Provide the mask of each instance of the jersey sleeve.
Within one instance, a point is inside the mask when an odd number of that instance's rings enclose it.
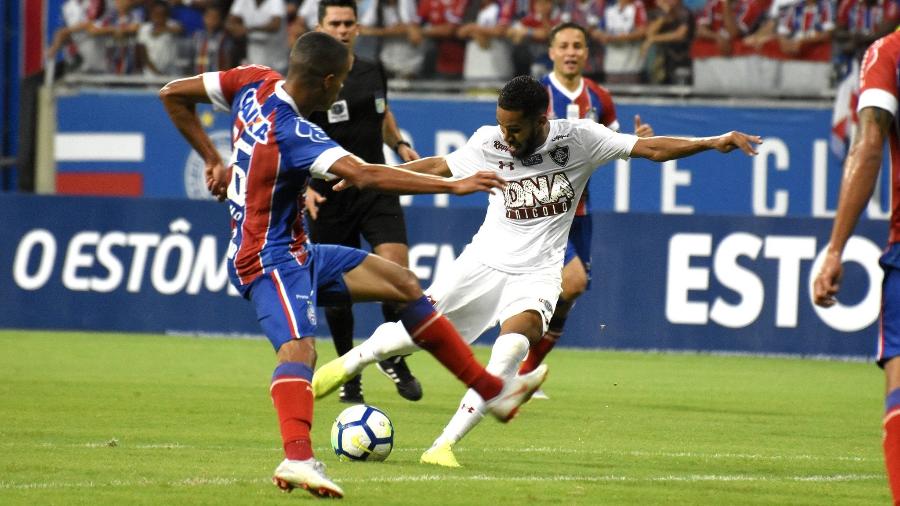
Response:
[[[869,47],[865,54],[861,68],[860,85],[860,95],[858,101],[857,112],[867,107],[877,107],[887,111],[896,117],[898,105],[897,74],[897,61],[900,45],[900,36],[895,33],[878,40]]]
[[[250,83],[262,80],[270,77],[281,78],[280,74],[268,67],[257,65],[246,65],[223,71],[202,73],[202,79],[207,95],[216,109],[222,111],[230,111],[232,102],[235,96],[241,88]]]
[[[480,170],[485,169],[485,161],[483,151],[483,144],[485,137],[487,127],[482,127],[475,132],[469,139],[465,146],[447,155],[445,159],[454,177],[466,177],[471,175]]]
[[[351,154],[333,140],[318,126],[301,117],[295,117],[292,122],[285,121],[285,126],[279,130],[278,141],[281,148],[281,153],[285,166],[292,169],[308,169],[312,177],[329,180],[335,177],[329,171],[332,165],[339,159]]]
[[[585,79],[586,83],[596,94],[601,104],[602,115],[596,120],[613,131],[619,131],[620,125],[618,121],[614,103],[611,95],[609,91],[590,80]]]
[[[633,135],[614,132],[605,126],[589,120],[577,120],[579,137],[592,161],[595,166],[614,159],[628,159],[638,138]]]

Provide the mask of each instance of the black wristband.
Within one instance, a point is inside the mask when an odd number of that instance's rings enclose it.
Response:
[[[401,139],[394,145],[393,149],[396,153],[402,144],[408,147],[411,148],[411,144],[410,143],[406,141]]]

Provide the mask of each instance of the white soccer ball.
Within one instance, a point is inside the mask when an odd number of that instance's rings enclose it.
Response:
[[[369,461],[383,461],[390,455],[393,445],[394,430],[391,421],[385,413],[374,407],[360,404],[352,406],[344,410],[335,420],[331,433],[331,441],[333,449],[340,460]]]

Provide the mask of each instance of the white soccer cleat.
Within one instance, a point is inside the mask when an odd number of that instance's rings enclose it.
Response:
[[[325,474],[325,465],[314,458],[304,460],[283,460],[274,472],[273,483],[285,492],[290,492],[295,488],[302,488],[317,497],[332,498],[342,498],[344,494],[342,489],[328,478]]]
[[[551,398],[542,390],[544,389],[540,388],[539,389],[535,391],[531,397],[532,399],[541,400],[548,400]]]
[[[502,422],[506,423],[516,416],[520,406],[529,400],[534,393],[546,379],[548,372],[547,364],[542,364],[528,374],[518,375],[506,381],[502,390],[497,396],[485,402],[485,409]]]

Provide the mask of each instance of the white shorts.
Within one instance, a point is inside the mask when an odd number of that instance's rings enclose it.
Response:
[[[542,332],[546,332],[561,290],[561,269],[546,269],[525,273],[506,273],[485,265],[464,251],[447,270],[439,271],[435,280],[425,293],[435,302],[435,308],[446,316],[469,343],[475,341],[483,332],[512,317],[528,310],[533,310],[541,314],[543,326]]]

